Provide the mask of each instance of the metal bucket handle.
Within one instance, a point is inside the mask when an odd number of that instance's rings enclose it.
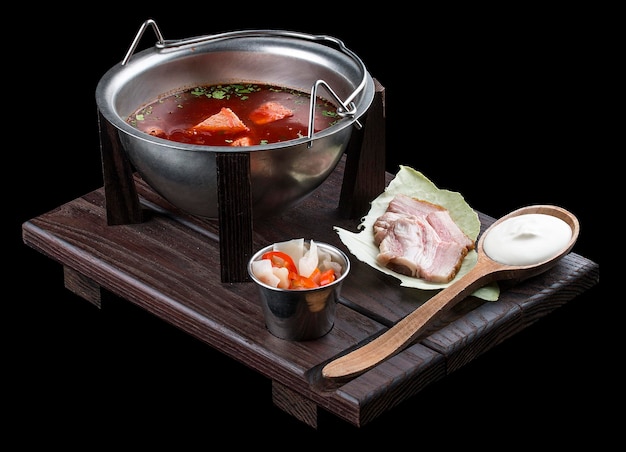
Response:
[[[142,24],[135,37],[121,64],[126,65],[133,54],[147,27],[151,26],[157,38],[156,48],[163,49],[173,48],[207,42],[219,41],[236,37],[263,37],[269,35],[281,36],[312,41],[331,43],[337,46],[339,50],[354,60],[360,67],[363,74],[363,78],[355,90],[344,100],[340,99],[327,83],[322,80],[316,80],[311,90],[308,139],[312,139],[314,128],[314,110],[318,87],[323,86],[339,104],[338,113],[341,117],[354,116],[357,110],[353,100],[365,87],[367,82],[367,70],[363,62],[356,54],[346,47],[341,40],[327,35],[311,35],[297,32],[276,30],[248,30],[229,32],[212,35],[195,37],[178,40],[165,40],[156,23],[153,19],[148,19]],[[361,130],[362,124],[356,119],[354,126]],[[308,147],[311,147],[311,140]]]

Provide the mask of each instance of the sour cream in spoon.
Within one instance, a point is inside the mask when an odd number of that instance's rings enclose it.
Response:
[[[484,239],[483,246],[484,251],[492,260],[508,265],[532,265],[550,259],[566,246],[572,238],[572,229],[565,221],[552,215],[536,213],[530,213],[510,218],[493,227]]]

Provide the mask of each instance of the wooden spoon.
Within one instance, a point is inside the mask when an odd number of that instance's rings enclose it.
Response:
[[[398,322],[388,330],[373,340],[347,354],[332,361],[323,367],[322,374],[324,378],[341,378],[353,376],[363,372],[401,351],[413,342],[436,319],[437,315],[450,309],[478,289],[494,281],[516,279],[520,280],[537,275],[551,268],[564,256],[571,251],[578,237],[579,231],[579,220],[571,213],[559,207],[548,205],[535,205],[516,210],[494,222],[482,235],[477,245],[478,258],[476,264],[471,270],[448,287],[442,290],[418,308]],[[545,260],[532,265],[509,265],[498,262],[488,257],[483,248],[485,238],[494,227],[508,219],[525,214],[547,214],[561,219],[571,227],[572,231],[571,239],[564,248]]]

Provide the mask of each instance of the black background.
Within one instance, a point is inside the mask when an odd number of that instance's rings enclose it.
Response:
[[[387,88],[387,170],[395,174],[399,163],[419,169],[439,187],[461,192],[472,207],[495,218],[528,204],[558,204],[577,214],[582,228],[574,252],[600,263],[597,177],[602,153],[589,126],[596,112],[588,106],[595,88],[586,75],[593,54],[585,21],[564,11],[408,11],[396,8],[381,10],[360,7],[259,5],[251,7],[206,4],[174,10],[156,9],[130,13],[123,6],[93,13],[37,10],[14,18],[22,30],[9,40],[4,69],[12,80],[5,110],[13,120],[4,126],[13,139],[4,149],[17,162],[5,168],[5,199],[10,199],[12,257],[4,298],[11,309],[5,314],[8,387],[9,413],[21,441],[71,445],[83,434],[91,443],[138,444],[197,441],[208,447],[224,440],[230,445],[305,446],[317,439],[330,446],[333,437],[369,445],[374,437],[392,447],[401,439],[416,448],[450,446],[487,448],[497,435],[505,438],[503,445],[568,444],[596,443],[603,438],[597,428],[611,366],[601,360],[606,313],[597,286],[450,376],[360,429],[323,413],[317,432],[272,406],[270,381],[122,300],[111,300],[111,308],[101,311],[63,288],[62,266],[22,244],[21,223],[102,186],[95,89],[100,77],[123,58],[142,22],[153,17],[167,40],[241,29],[284,29],[336,36],[363,59],[370,73]],[[155,42],[149,29],[141,49]],[[33,35],[33,45],[21,40]]]

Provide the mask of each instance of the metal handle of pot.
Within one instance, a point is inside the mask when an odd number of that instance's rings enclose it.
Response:
[[[151,26],[158,39],[157,43],[157,47],[165,45],[165,41],[156,22],[152,19],[148,19],[141,25],[123,60],[121,64],[122,66],[126,65],[135,51],[137,46],[143,35],[147,27]]]
[[[325,43],[330,43],[334,45],[343,53],[349,56],[360,68],[363,75],[360,83],[352,93],[344,100],[340,99],[327,83],[322,80],[316,81],[311,92],[311,108],[308,137],[312,139],[314,127],[314,107],[317,90],[319,86],[325,87],[331,95],[340,105],[339,113],[343,116],[353,116],[357,112],[352,100],[365,88],[367,81],[367,70],[363,61],[339,39],[325,35],[312,35],[298,32],[278,30],[246,30],[221,33],[213,35],[200,36],[178,40],[165,40],[156,23],[153,19],[148,19],[142,24],[135,37],[121,64],[126,65],[134,52],[146,29],[151,26],[157,38],[156,48],[163,49],[175,48],[209,42],[215,42],[240,37],[265,37],[269,35],[274,36],[287,37]],[[362,126],[357,119],[355,125],[359,130]]]

